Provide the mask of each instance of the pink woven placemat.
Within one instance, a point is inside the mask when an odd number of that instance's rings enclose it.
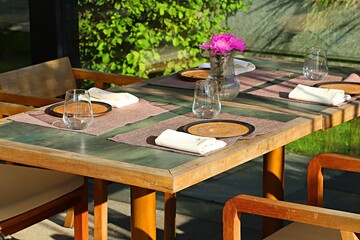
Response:
[[[254,87],[262,85],[275,80],[287,77],[290,77],[293,73],[282,71],[275,71],[267,70],[257,69],[253,71],[245,73],[240,75],[240,90],[243,91],[248,90]]]
[[[342,77],[332,75],[328,75],[322,80],[318,81],[308,80],[303,76],[290,79],[282,79],[285,78],[289,78],[293,73],[289,72],[258,69],[240,75],[240,91],[252,95],[270,98],[280,99],[298,102],[304,102],[304,101],[289,99],[288,95],[299,83],[308,86],[312,86],[316,84],[327,82],[347,81],[360,82],[359,76],[355,74],[350,74],[346,79],[342,80]],[[178,88],[187,89],[194,89],[195,85],[195,82],[188,81],[180,79],[176,73],[168,76],[164,76],[157,79],[151,80],[150,84],[154,85]],[[352,97],[348,102],[354,101],[358,97]]]
[[[310,86],[317,84],[329,82],[354,81],[359,81],[354,74],[350,74],[348,78],[343,79],[343,78],[338,76],[328,75],[323,79],[318,81],[308,80],[303,76],[301,76],[291,79],[275,83],[271,83],[267,86],[253,91],[249,91],[246,93],[258,96],[273,98],[281,99],[285,99],[290,101],[303,102],[303,101],[291,99],[289,97],[289,93],[299,84]],[[352,101],[356,99],[356,97],[354,97],[348,101]]]
[[[191,113],[185,115],[179,116],[166,120],[160,122],[140,129],[117,135],[108,139],[113,141],[137,146],[159,149],[175,152],[198,156],[200,155],[180,150],[162,147],[155,144],[155,138],[161,134],[164,130],[169,129],[178,130],[185,125],[194,122],[201,120],[192,116],[195,116]],[[258,135],[266,134],[267,133],[278,130],[283,127],[285,123],[273,120],[262,119],[251,117],[247,117],[241,116],[225,113],[221,113],[216,119],[231,120],[235,120],[245,122],[250,124],[254,126],[255,130],[251,134],[244,136],[229,138],[220,139],[227,143],[227,147],[230,146],[240,139],[250,139]]]
[[[10,117],[10,119],[17,122],[21,122],[51,128],[70,131],[74,131],[88,134],[97,136],[123,126],[127,124],[136,122],[145,119],[149,117],[158,115],[169,111],[174,109],[179,108],[179,106],[159,104],[155,103],[151,103],[141,98],[138,103],[133,104],[120,108],[113,108],[112,111],[103,116],[95,117],[93,122],[90,127],[84,130],[72,130],[67,128],[63,122],[62,118],[56,117],[45,113],[45,109],[41,109],[17,115]]]
[[[256,70],[242,74],[240,74],[241,91],[246,90],[255,86],[261,85],[267,82],[289,76],[293,73],[281,71],[272,71],[268,70],[256,69]],[[178,88],[187,89],[194,89],[195,85],[195,82],[183,80],[178,77],[177,74],[173,74],[161,77],[156,79],[152,79],[149,84],[161,86]]]
[[[195,82],[190,81],[186,81],[181,79],[176,75],[178,74],[173,74],[165,76],[164,76],[154,79],[149,80],[149,84],[154,85],[168,87],[186,89],[194,89],[195,87]]]
[[[307,80],[304,76],[301,76],[291,79],[277,82],[269,83],[269,85],[264,87],[263,88],[252,91],[248,91],[247,94],[249,94],[259,96],[272,98],[283,99],[294,101],[300,101],[298,100],[293,100],[288,97],[289,93],[299,84],[305,85],[308,86],[312,86],[319,83],[328,82],[341,81],[343,77],[341,77],[329,75],[322,80],[316,81],[311,80]]]

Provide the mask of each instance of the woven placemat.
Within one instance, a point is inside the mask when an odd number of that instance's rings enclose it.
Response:
[[[321,103],[308,102],[299,100],[291,99],[289,97],[289,93],[299,84],[310,86],[314,86],[317,84],[329,82],[360,82],[360,77],[356,74],[352,73],[347,77],[343,79],[342,77],[331,75],[326,76],[324,79],[316,81],[312,80],[307,80],[304,76],[300,76],[292,79],[282,81],[278,81],[268,85],[256,90],[247,92],[247,94],[264,97],[278,99],[286,100],[294,102],[299,102],[315,104],[322,105],[326,105]],[[352,96],[350,100],[338,105],[339,106],[357,100],[360,96]]]
[[[259,69],[238,75],[240,78],[240,85],[241,91],[243,91],[253,87],[261,85],[267,82],[282,78],[291,76],[293,74],[289,72],[279,71],[275,71]],[[165,76],[155,79],[150,80],[148,84],[155,85],[169,87],[185,89],[195,89],[195,82],[183,80],[178,77],[177,74],[170,74],[172,75]]]
[[[194,117],[193,112],[185,115],[179,116],[166,120],[160,122],[140,129],[117,135],[108,139],[113,141],[137,146],[159,149],[169,151],[191,155],[200,156],[200,155],[180,150],[162,147],[155,144],[155,140],[161,133],[167,129],[179,130],[181,131],[183,126],[190,123],[201,120]],[[244,136],[220,139],[226,142],[228,147],[235,143],[238,139],[250,139],[258,135],[266,134],[267,133],[278,130],[283,127],[285,123],[279,121],[240,116],[226,113],[220,113],[217,119],[242,121],[252,125],[256,128],[251,134]]]
[[[37,125],[45,127],[58,129],[62,130],[73,131],[84,133],[97,136],[123,126],[127,124],[136,122],[145,119],[149,117],[154,116],[179,108],[180,106],[159,104],[155,103],[151,103],[141,98],[138,103],[133,104],[120,108],[113,108],[112,111],[102,116],[96,117],[90,127],[84,130],[72,130],[67,128],[63,122],[62,118],[53,116],[45,113],[44,109],[41,109],[17,115],[10,117],[10,119],[14,121]]]
[[[343,90],[346,94],[355,95],[360,95],[360,78],[357,74],[353,73],[352,73],[342,81],[325,82],[321,82],[314,85],[321,88],[334,89]]]
[[[307,80],[304,76],[300,76],[292,79],[280,81],[272,82],[268,82],[267,85],[261,86],[260,85],[258,90],[248,91],[247,94],[271,98],[291,100],[292,101],[299,101],[297,100],[293,100],[288,97],[289,93],[299,84],[305,85],[308,86],[312,86],[321,82],[326,82],[341,81],[342,79],[341,77],[329,75],[324,78],[324,79],[319,81]]]

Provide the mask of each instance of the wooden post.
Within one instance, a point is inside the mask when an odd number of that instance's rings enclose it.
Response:
[[[131,189],[131,240],[156,240],[156,192],[153,190],[132,186]]]
[[[279,200],[283,200],[284,198],[284,147],[280,147],[264,155],[263,160],[263,196],[270,199]],[[268,218],[264,217],[263,220],[263,238],[268,236],[275,232],[282,227],[282,220]]]
[[[107,181],[105,181],[98,179],[94,179],[94,240],[107,240],[108,214],[107,190]]]

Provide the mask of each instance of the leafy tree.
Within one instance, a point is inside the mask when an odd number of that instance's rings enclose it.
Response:
[[[239,10],[247,11],[252,0],[164,0],[160,1],[152,0],[79,0],[80,24],[80,50],[83,67],[108,72],[144,77],[148,77],[150,73],[155,71],[154,62],[161,62],[166,65],[164,74],[194,66],[199,63],[201,56],[199,44],[209,39],[212,34],[229,31],[229,28],[224,25],[227,16],[234,14]],[[165,58],[163,53],[176,52],[175,56]]]

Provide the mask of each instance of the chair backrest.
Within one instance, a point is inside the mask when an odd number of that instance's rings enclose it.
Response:
[[[3,73],[0,73],[0,90],[4,92],[19,94],[24,94],[32,96],[53,98],[64,94],[66,90],[76,88],[76,84],[69,58],[65,57],[54,60],[30,66],[18,69]]]
[[[76,88],[77,80],[87,80],[93,82],[95,87],[106,89],[112,84],[120,85],[126,85],[144,81],[145,79],[137,77],[102,72],[77,68],[72,68],[68,57],[64,57],[58,59],[30,66],[3,73],[0,73],[0,117],[3,117],[29,110],[33,107],[40,107],[61,101],[63,96],[67,90]]]
[[[323,206],[323,181],[324,183],[323,169],[333,169],[345,171],[354,172],[360,173],[360,158],[353,157],[339,154],[329,153],[322,153],[312,158],[308,166],[308,173],[307,177],[308,187],[308,204],[315,206]]]

